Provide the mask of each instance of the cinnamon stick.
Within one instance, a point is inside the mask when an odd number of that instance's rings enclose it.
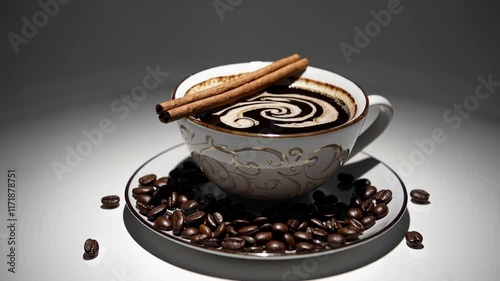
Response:
[[[302,72],[307,68],[308,62],[307,58],[303,58],[276,70],[241,86],[220,94],[209,96],[193,102],[161,112],[159,118],[162,122],[166,123],[174,121],[184,117],[207,111],[226,105],[234,103],[239,100],[263,90],[283,79]]]
[[[280,68],[299,60],[300,56],[296,54],[291,55],[291,56],[278,60],[267,66],[263,68],[257,70],[253,72],[247,73],[236,79],[227,83],[223,83],[205,90],[184,96],[180,98],[175,99],[157,104],[155,108],[157,113],[160,114],[173,108],[181,106],[204,98],[216,95],[223,93],[259,78],[265,75],[273,72]]]

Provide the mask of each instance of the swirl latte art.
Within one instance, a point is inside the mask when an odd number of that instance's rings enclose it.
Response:
[[[220,127],[248,132],[285,134],[307,132],[325,129],[340,125],[344,123],[350,118],[346,108],[341,101],[321,94],[302,89],[283,87],[273,87],[257,95],[239,102],[233,105],[211,112],[207,115],[200,118],[203,122],[211,123]]]

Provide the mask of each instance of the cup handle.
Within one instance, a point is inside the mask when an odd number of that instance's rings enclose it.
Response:
[[[377,117],[375,119],[357,139],[353,148],[350,153],[349,158],[353,156],[358,153],[376,139],[387,128],[391,121],[393,116],[393,109],[391,103],[385,98],[381,96],[377,95],[368,95],[369,103],[369,110],[372,110],[372,108],[378,108],[379,110]],[[365,123],[364,127],[367,125]]]

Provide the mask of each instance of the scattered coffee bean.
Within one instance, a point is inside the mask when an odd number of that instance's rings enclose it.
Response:
[[[152,185],[152,184],[157,178],[158,177],[154,174],[150,174],[143,176],[138,180],[140,185],[147,186]]]
[[[423,247],[423,243],[422,245],[423,239],[423,237],[419,232],[415,231],[408,231],[405,236],[406,242],[408,246],[414,249],[422,249]]]
[[[90,238],[86,240],[84,244],[84,251],[86,255],[90,258],[93,258],[97,256],[99,252],[99,243],[95,240]]]
[[[429,201],[430,194],[424,190],[420,189],[413,189],[410,193],[411,198],[412,202],[419,204],[427,204],[429,203],[428,199]]]
[[[119,205],[120,200],[119,196],[115,195],[107,195],[109,196],[104,196],[101,200],[102,206],[105,208],[109,208],[109,209],[118,207]]]

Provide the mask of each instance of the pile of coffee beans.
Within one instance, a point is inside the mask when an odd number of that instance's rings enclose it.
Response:
[[[136,202],[136,208],[140,214],[152,222],[157,230],[170,233],[202,247],[232,252],[236,251],[256,253],[297,253],[339,248],[357,240],[368,229],[389,213],[388,204],[393,197],[390,189],[378,189],[367,179],[356,179],[350,174],[339,174],[338,177],[343,190],[352,189],[352,196],[349,202],[340,202],[337,196],[317,190],[312,194],[313,203],[275,204],[257,213],[249,211],[243,203],[233,203],[230,197],[217,198],[213,193],[203,193],[200,187],[209,181],[202,172],[191,160],[186,160],[166,176],[158,178],[156,174],[148,174],[139,178],[139,185],[131,190]]]

